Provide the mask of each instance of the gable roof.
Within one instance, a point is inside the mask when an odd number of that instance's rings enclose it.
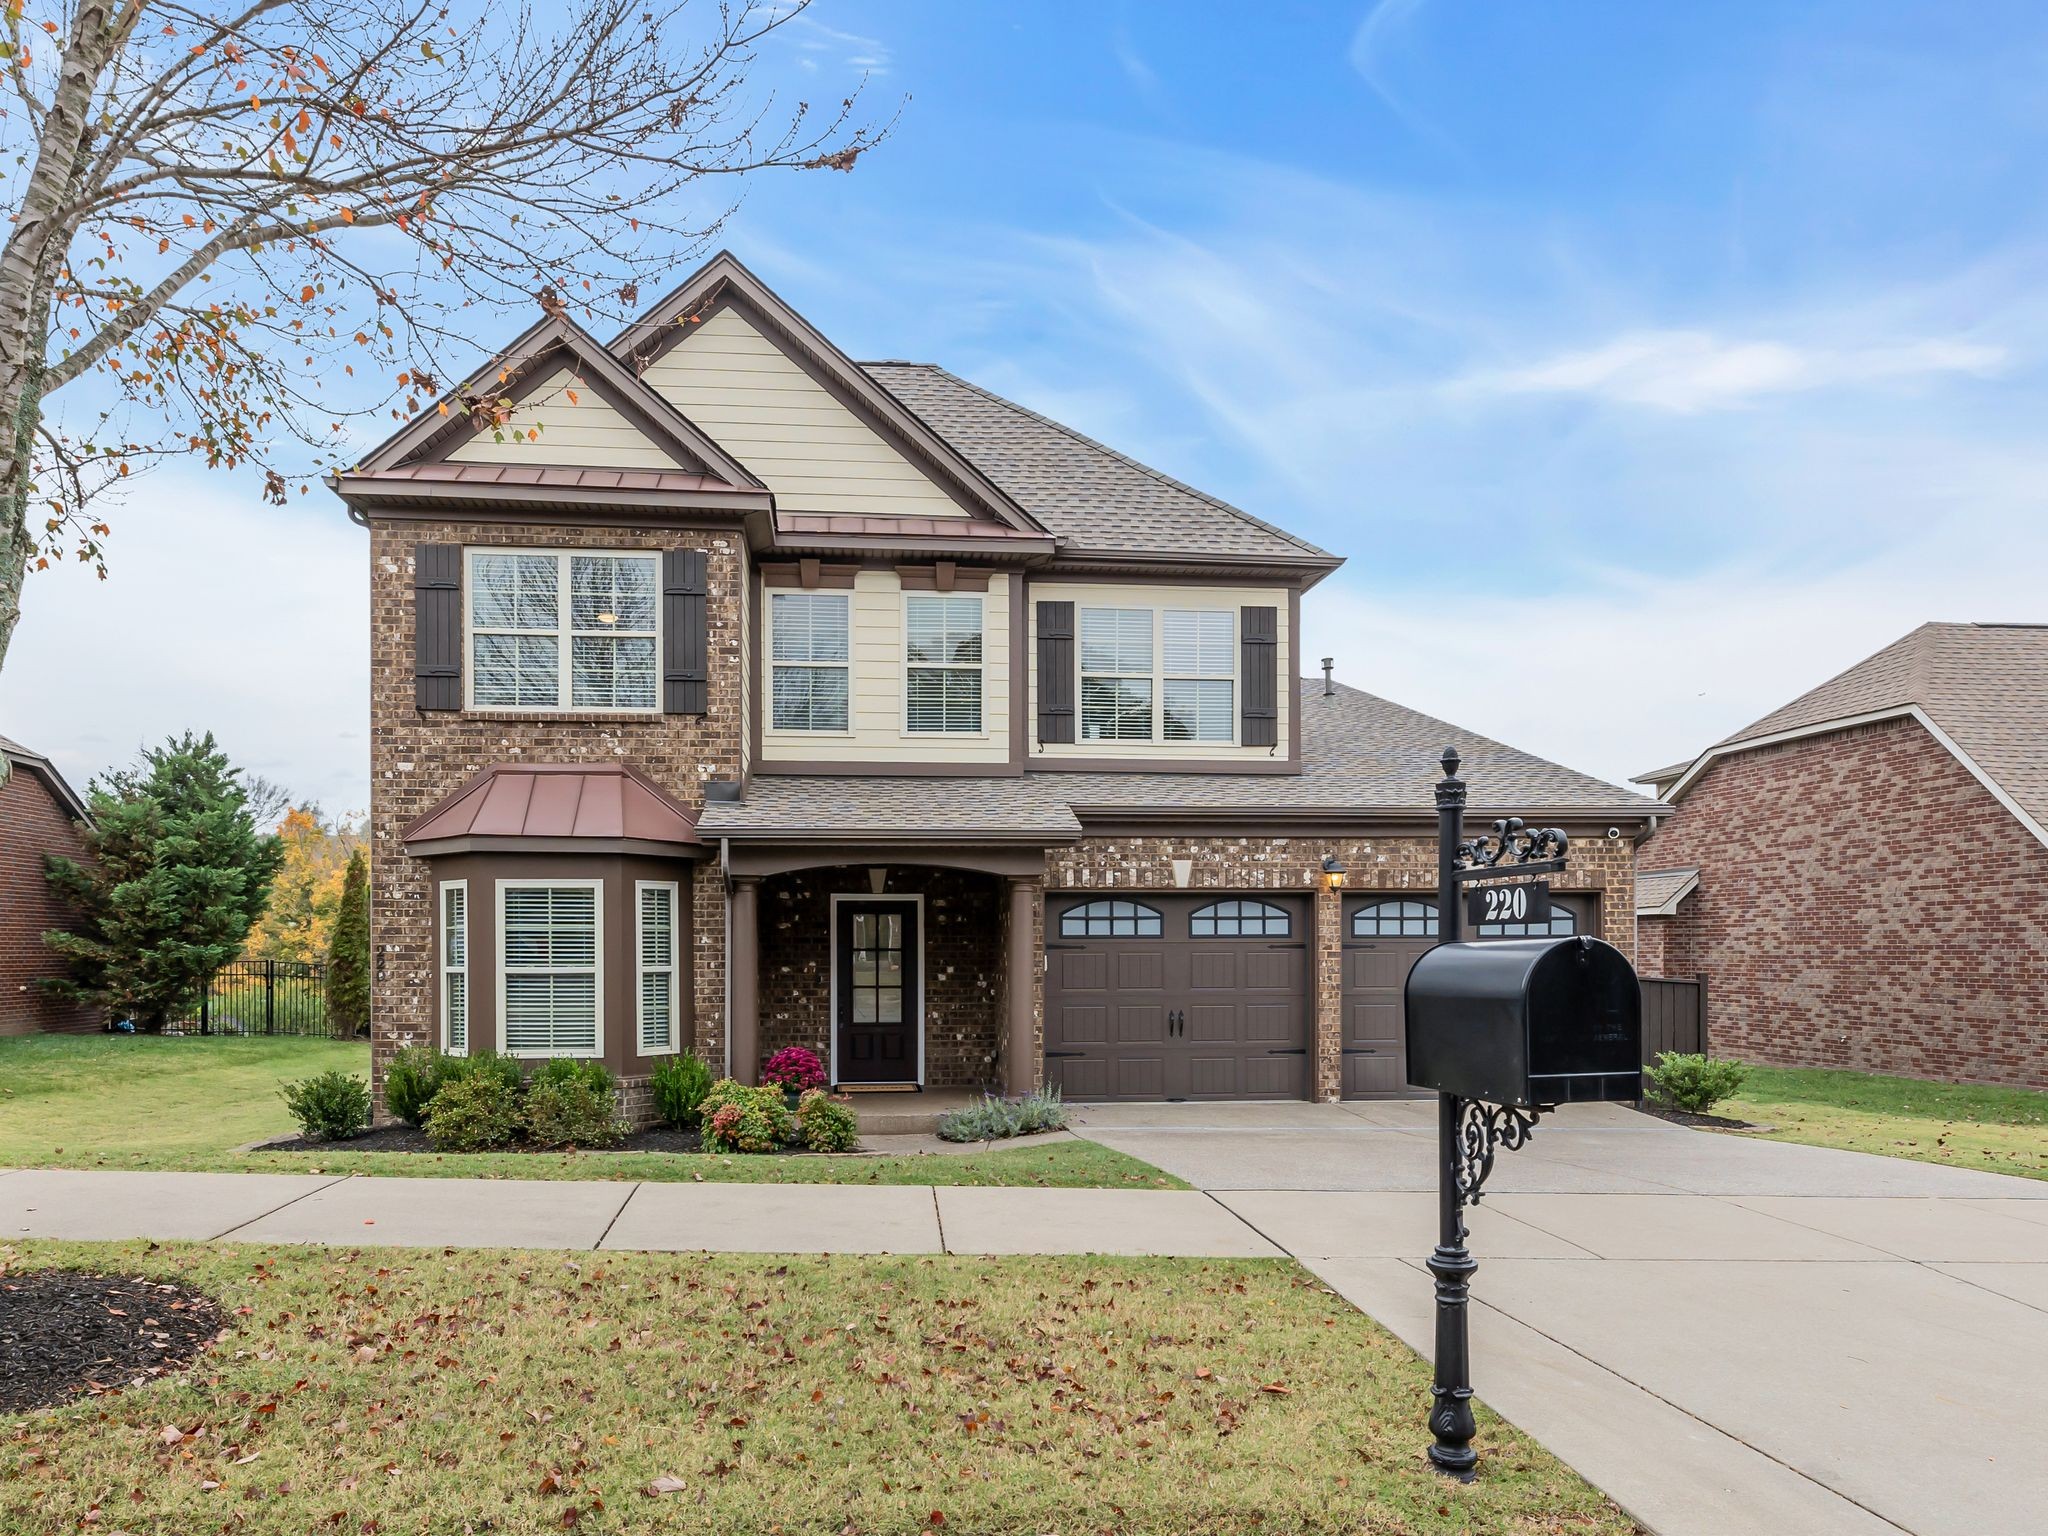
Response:
[[[72,819],[90,823],[92,819],[87,805],[72,789],[48,758],[7,737],[0,736],[0,754],[16,767],[33,773],[43,781],[52,795]]]
[[[1111,554],[1220,557],[1335,569],[1341,559],[1065,426],[932,365],[893,361],[864,364],[867,373],[980,465],[1039,522],[1075,551]]]
[[[1906,715],[1915,718],[2039,839],[2048,844],[2048,626],[1987,623],[1928,623],[1718,743],[1696,758],[1672,786],[1668,798],[1677,801],[1712,761],[1739,751]]]
[[[1700,872],[1697,867],[1681,867],[1664,870],[1638,871],[1635,881],[1635,909],[1637,917],[1676,915],[1679,903],[1698,886]]]
[[[1020,530],[1044,532],[1027,513],[970,458],[904,406],[728,251],[721,251],[612,340],[610,351],[637,372],[663,351],[684,340],[690,319],[718,302],[732,301],[765,326],[773,339],[790,348],[872,426],[959,493],[972,511]]]
[[[407,854],[422,855],[475,851],[561,851],[583,847],[689,856],[703,851],[694,815],[639,772],[617,763],[579,764],[520,763],[496,765],[483,771],[403,829],[400,840]]]
[[[365,455],[345,481],[373,477],[382,472],[443,460],[457,445],[474,439],[475,429],[463,403],[482,395],[507,395],[515,400],[566,367],[672,456],[691,479],[720,483],[736,491],[764,491],[761,481],[566,315],[546,314],[474,374]]]

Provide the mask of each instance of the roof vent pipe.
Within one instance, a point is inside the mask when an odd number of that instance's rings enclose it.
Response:
[[[1334,658],[1326,657],[1321,660],[1323,675],[1323,693],[1325,697],[1334,695],[1335,690],[1333,676]]]

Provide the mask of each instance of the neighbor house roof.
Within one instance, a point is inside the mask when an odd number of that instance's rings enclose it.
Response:
[[[90,822],[92,817],[86,804],[72,789],[48,758],[7,737],[0,736],[0,753],[16,767],[37,774],[70,817],[76,820]]]
[[[935,365],[893,361],[862,364],[865,371],[976,465],[1065,545],[1080,551],[1158,556],[1234,557],[1243,560],[1333,567],[1341,562],[1323,550],[1035,412],[992,393]]]
[[[1005,777],[754,776],[742,802],[707,804],[699,829],[705,836],[763,837],[813,833],[918,836],[936,828],[956,834],[1009,831],[1046,840],[1077,835],[1086,821],[1146,820],[1168,824],[1224,819],[1256,826],[1286,822],[1433,817],[1439,755],[1447,744],[1459,747],[1475,826],[1499,814],[1636,825],[1662,807],[1656,801],[1352,688],[1338,686],[1327,697],[1319,678],[1299,681],[1303,762],[1301,774],[1037,771]]]
[[[1717,758],[1763,746],[1899,716],[1913,716],[2043,842],[2048,842],[2048,625],[1930,622],[1720,742],[1697,757],[1672,786],[1668,796],[1676,801]]]
[[[414,855],[477,851],[574,851],[580,848],[656,852],[672,855],[702,848],[694,815],[638,772],[621,764],[499,764],[483,771],[404,829],[401,838],[406,852]]]
[[[1696,866],[1660,870],[1637,871],[1635,887],[1635,909],[1638,916],[1667,916],[1675,914],[1679,903],[1698,885],[1700,872]]]

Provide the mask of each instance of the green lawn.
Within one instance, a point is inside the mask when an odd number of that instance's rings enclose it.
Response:
[[[1771,1126],[1773,1138],[2048,1180],[2048,1093],[2013,1088],[1949,1084],[1845,1071],[1753,1067],[1740,1095],[1717,1106],[1715,1112]]]
[[[350,1151],[342,1144],[312,1152],[240,1152],[235,1149],[296,1130],[278,1094],[283,1082],[332,1069],[368,1074],[368,1044],[315,1039],[115,1036],[33,1036],[0,1041],[0,1166],[82,1167],[562,1179],[1186,1188],[1182,1182],[1135,1158],[1086,1141],[1065,1139],[984,1152],[944,1155],[831,1157],[746,1157],[661,1153],[516,1153],[449,1155]]]
[[[236,1325],[199,1371],[98,1400],[0,1421],[0,1530],[120,1530],[146,1536],[221,1530],[408,1534],[686,1531],[872,1536],[1342,1532],[1619,1536],[1638,1528],[1552,1455],[1481,1409],[1478,1482],[1460,1487],[1425,1466],[1427,1367],[1291,1262],[1062,1259],[759,1258],[31,1243],[0,1250],[0,1270],[50,1264],[142,1272],[209,1290]]]

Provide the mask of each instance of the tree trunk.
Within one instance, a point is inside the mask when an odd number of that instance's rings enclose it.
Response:
[[[39,348],[16,365],[11,357],[0,363],[0,670],[4,667],[12,636],[20,617],[21,595],[29,561],[35,553],[35,543],[28,526],[28,502],[35,436],[40,412],[43,360]],[[45,305],[33,305],[28,334],[40,338]],[[12,349],[0,345],[0,353]]]

